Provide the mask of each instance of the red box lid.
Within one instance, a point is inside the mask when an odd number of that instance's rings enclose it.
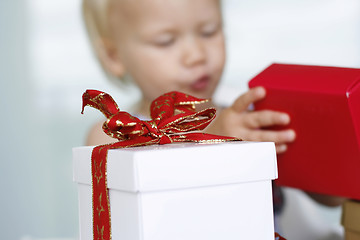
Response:
[[[312,192],[349,197],[355,199],[360,199],[360,69],[298,65],[273,64],[249,81],[249,87],[262,86],[267,89],[267,97],[255,104],[255,110],[270,109],[289,113],[292,122],[285,128],[291,128],[296,131],[297,139],[290,144],[287,152],[278,155],[278,165],[279,175],[278,184],[298,188]],[[273,129],[280,129],[283,127],[273,127]]]

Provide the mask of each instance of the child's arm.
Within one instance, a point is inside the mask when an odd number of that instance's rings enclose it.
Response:
[[[295,132],[291,129],[279,131],[267,130],[261,128],[277,125],[286,125],[290,122],[290,118],[287,114],[270,110],[254,111],[249,111],[248,109],[249,105],[264,98],[266,94],[265,89],[261,87],[257,87],[251,89],[236,99],[232,106],[222,110],[213,121],[206,130],[206,132],[220,135],[224,135],[238,137],[244,140],[257,141],[266,141],[275,142],[277,153],[285,152],[287,148],[286,144],[295,140]]]

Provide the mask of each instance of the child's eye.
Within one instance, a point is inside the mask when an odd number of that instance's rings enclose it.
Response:
[[[170,46],[175,43],[175,37],[173,35],[167,34],[163,34],[165,35],[161,35],[154,39],[153,43],[157,46],[161,47],[165,47]]]
[[[206,24],[208,25],[204,25],[201,30],[201,35],[204,37],[210,37],[214,35],[220,30],[220,26],[217,24]]]

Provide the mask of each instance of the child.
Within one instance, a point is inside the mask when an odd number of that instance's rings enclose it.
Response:
[[[93,47],[100,62],[107,73],[119,79],[129,78],[141,89],[142,97],[136,110],[132,113],[139,117],[149,118],[149,109],[151,101],[163,93],[176,90],[201,98],[211,98],[220,80],[225,62],[225,44],[220,0],[85,0],[83,4],[86,23]],[[280,131],[262,130],[262,128],[275,125],[286,125],[291,121],[287,114],[268,110],[264,111],[248,111],[249,105],[264,98],[266,94],[264,88],[259,87],[250,90],[238,98],[230,107],[223,109],[218,109],[217,116],[211,125],[205,130],[209,133],[239,137],[245,140],[264,141],[275,142],[277,154],[287,150],[287,144],[295,140],[295,132],[291,129]],[[92,128],[87,141],[87,145],[97,145],[117,141],[103,133],[100,122]],[[341,203],[335,198],[330,198],[317,195],[317,200],[326,204],[335,205]],[[207,106],[213,106],[214,102],[209,102]]]
[[[134,113],[148,118],[150,102],[165,92],[176,90],[201,98],[211,98],[220,80],[223,71],[225,60],[225,49],[220,0],[167,0],[137,1],[125,0],[85,0],[83,5],[87,25],[94,49],[103,67],[108,74],[121,79],[128,77],[141,89],[142,97],[139,106]],[[275,131],[265,131],[260,128],[279,124],[284,125],[289,123],[290,119],[287,114],[271,111],[257,111],[251,112],[247,110],[249,105],[265,97],[265,90],[261,88],[255,88],[240,96],[231,107],[218,111],[217,116],[213,123],[208,127],[207,132],[215,134],[239,137],[246,140],[265,141],[275,142],[278,154],[287,150],[286,143],[291,142],[296,138],[293,130]],[[115,140],[103,134],[100,123],[92,129],[87,142],[91,146]],[[210,101],[208,105],[214,105]]]

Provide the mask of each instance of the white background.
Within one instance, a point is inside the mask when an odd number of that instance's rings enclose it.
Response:
[[[81,95],[85,89],[94,88],[105,91],[114,96],[121,107],[127,110],[138,93],[132,90],[123,91],[108,83],[93,56],[87,41],[81,17],[79,0],[0,0],[0,103],[2,112],[0,122],[1,135],[0,200],[0,223],[1,239],[20,239],[25,236],[44,238],[56,237],[76,238],[78,234],[77,195],[75,184],[72,182],[71,147],[83,145],[86,132],[93,123],[101,118],[101,113],[89,108],[81,115]],[[302,0],[295,1],[275,0],[271,1],[259,0],[248,1],[242,0],[224,0],[224,12],[228,45],[228,63],[218,96],[220,102],[230,103],[232,99],[245,90],[249,79],[272,62],[295,63],[355,67],[360,67],[360,2],[356,0]]]

